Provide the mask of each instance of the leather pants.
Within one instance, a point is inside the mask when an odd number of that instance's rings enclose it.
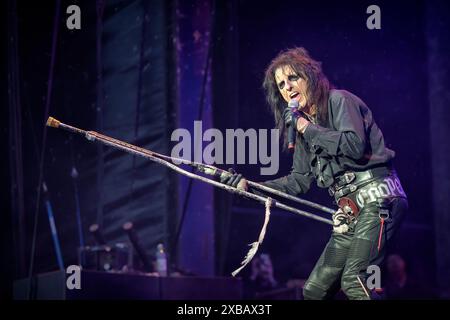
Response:
[[[308,279],[304,285],[303,294],[305,299],[319,300],[332,298],[340,287],[349,299],[358,299],[371,300],[371,295],[366,283],[367,279],[370,275],[366,273],[368,265],[380,265],[385,256],[386,248],[399,226],[408,208],[407,198],[401,197],[394,197],[389,199],[389,218],[385,220],[379,248],[380,229],[381,225],[380,216],[380,206],[377,202],[367,204],[362,208],[356,220],[351,223],[349,231],[345,234],[333,233]]]

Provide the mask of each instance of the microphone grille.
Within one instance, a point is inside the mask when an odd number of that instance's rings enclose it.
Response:
[[[299,104],[298,100],[293,99],[291,100],[290,100],[288,104],[289,108],[298,108]]]

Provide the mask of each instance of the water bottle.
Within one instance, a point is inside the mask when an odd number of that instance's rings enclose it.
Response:
[[[166,251],[165,253],[164,247],[162,243],[157,244],[156,261],[156,271],[159,275],[160,276],[167,276],[167,260]]]

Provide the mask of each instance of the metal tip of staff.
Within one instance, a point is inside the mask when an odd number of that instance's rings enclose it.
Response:
[[[60,121],[59,121],[52,117],[49,117],[47,121],[46,125],[51,127],[58,128],[60,124]]]

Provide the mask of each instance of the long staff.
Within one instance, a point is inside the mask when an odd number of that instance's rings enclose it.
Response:
[[[241,264],[239,268],[232,272],[233,277],[239,272],[252,260],[264,238],[270,215],[270,207],[273,206],[322,222],[333,225],[333,221],[329,219],[301,210],[288,206],[274,200],[269,197],[265,197],[221,183],[216,181],[187,171],[168,161],[177,161],[194,167],[203,173],[215,176],[220,176],[231,173],[212,166],[166,156],[110,137],[93,131],[86,131],[63,123],[49,116],[47,122],[47,126],[59,128],[85,136],[90,141],[97,141],[106,145],[114,147],[135,155],[138,155],[151,160],[167,167],[183,175],[215,186],[225,190],[257,201],[265,205],[265,218],[264,223],[257,241],[250,244],[251,247]],[[249,181],[249,184],[264,191],[273,193],[288,199],[302,203],[330,213],[334,212],[332,209],[301,199],[296,198],[281,192],[254,182]]]

